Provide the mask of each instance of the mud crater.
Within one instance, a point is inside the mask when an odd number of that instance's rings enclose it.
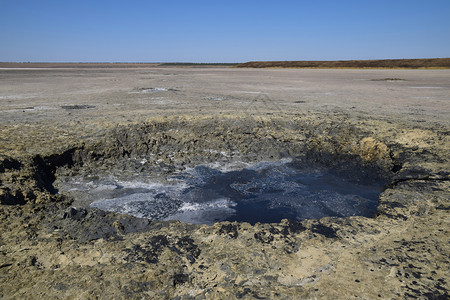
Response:
[[[74,151],[72,159],[73,164],[56,168],[56,180],[53,185],[61,193],[74,198],[74,206],[92,208],[131,215],[157,221],[177,220],[195,224],[211,224],[222,221],[276,223],[284,219],[300,221],[311,218],[360,216],[371,217],[376,215],[379,195],[388,185],[392,170],[400,168],[383,159],[364,161],[359,154],[341,153],[328,147],[339,147],[339,139],[348,139],[348,136],[339,136],[331,143],[317,146],[317,136],[313,135],[299,142],[295,123],[288,126],[275,126],[278,132],[283,132],[283,139],[274,138],[274,134],[268,135],[268,130],[273,131],[274,123],[240,121],[245,126],[235,127],[232,135],[228,127],[210,121],[190,123],[178,120],[173,123],[154,123],[118,128],[102,141],[88,147]],[[285,133],[293,130],[295,134],[290,137]]]

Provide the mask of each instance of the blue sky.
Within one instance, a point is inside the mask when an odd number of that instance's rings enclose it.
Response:
[[[450,0],[360,0],[272,1],[196,0],[186,1],[172,0],[150,1],[128,0],[115,1],[91,0],[0,0],[0,61],[95,62],[239,62],[258,60],[328,60],[450,57]]]

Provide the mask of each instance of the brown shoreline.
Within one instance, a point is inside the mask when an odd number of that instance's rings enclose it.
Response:
[[[445,69],[450,68],[450,58],[433,58],[431,59],[397,59],[375,60],[356,60],[334,61],[257,61],[240,64],[236,67],[245,68],[322,68],[326,69],[331,68],[346,68],[369,69],[379,68],[386,69]]]

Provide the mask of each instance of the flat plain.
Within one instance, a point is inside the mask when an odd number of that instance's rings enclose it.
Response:
[[[450,70],[405,70],[311,69],[247,69],[225,68],[161,68],[111,69],[107,68],[93,69],[41,69],[0,69],[1,124],[44,121],[49,119],[56,121],[86,116],[97,118],[113,117],[117,120],[157,115],[220,113],[232,113],[253,108],[276,111],[287,111],[303,113],[308,111],[343,112],[353,115],[374,115],[384,118],[400,118],[405,120],[447,123],[450,110],[449,96],[450,82]],[[61,107],[69,105],[87,105],[95,107],[69,115],[70,111]]]

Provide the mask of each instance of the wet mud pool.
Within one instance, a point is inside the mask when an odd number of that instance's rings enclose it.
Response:
[[[257,223],[279,223],[282,219],[299,220],[327,217],[367,216],[372,217],[376,215],[379,194],[383,191],[383,182],[359,183],[334,175],[331,171],[316,169],[302,169],[291,160],[287,159],[279,162],[262,162],[233,170],[231,166],[215,166],[201,165],[168,177],[166,183],[148,181],[147,178],[134,178],[134,181],[122,181],[112,178],[99,178],[95,176],[84,178],[67,178],[60,186],[59,191],[71,194],[75,197],[88,197],[92,202],[89,207],[131,215],[152,220],[178,220],[186,223],[211,225],[221,221]]]
[[[74,299],[112,298],[119,299],[221,299],[408,298],[443,299],[448,297],[449,259],[449,154],[450,150],[448,114],[449,72],[445,70],[278,70],[154,68],[146,70],[0,70],[0,278],[0,297],[7,299],[63,298]]]

